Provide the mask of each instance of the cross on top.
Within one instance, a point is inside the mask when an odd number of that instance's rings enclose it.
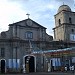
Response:
[[[29,19],[30,14],[27,13],[26,15],[28,16]]]
[[[64,1],[63,4],[64,6]]]

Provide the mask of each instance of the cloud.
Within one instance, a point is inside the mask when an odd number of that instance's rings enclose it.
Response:
[[[3,30],[7,30],[8,28],[8,24],[11,23],[18,21],[19,21],[26,18],[26,14],[25,16],[26,12],[19,7],[21,6],[15,3],[14,4],[12,3],[7,2],[6,0],[2,0],[1,2],[0,0],[0,28],[1,28],[0,32]]]
[[[56,14],[59,7],[59,6],[63,4],[64,1],[64,5],[65,4],[69,5],[72,9],[73,10],[75,10],[74,7],[74,0],[1,0],[0,3],[0,20],[1,18],[0,23],[0,28],[4,30],[8,29],[7,28],[9,23],[11,23],[19,21],[27,18],[26,13],[29,13],[30,14],[30,18],[33,19],[33,20],[47,28],[47,32],[50,34],[52,34],[52,27],[53,29],[55,25],[53,24],[55,23],[54,20],[54,15]],[[7,26],[6,28],[3,26]]]

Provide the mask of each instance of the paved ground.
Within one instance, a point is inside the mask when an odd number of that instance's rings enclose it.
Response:
[[[44,72],[38,72],[36,73],[30,73],[26,74],[28,73],[22,74],[0,74],[1,75],[75,75],[75,73],[69,72],[64,73],[66,72],[62,73],[64,72],[52,72],[48,73]]]

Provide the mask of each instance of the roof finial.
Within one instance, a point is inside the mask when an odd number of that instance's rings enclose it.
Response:
[[[28,20],[29,18],[30,14],[27,13],[26,15],[28,16]]]
[[[64,6],[64,1],[63,4]]]

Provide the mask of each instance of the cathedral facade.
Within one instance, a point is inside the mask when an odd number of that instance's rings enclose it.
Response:
[[[30,58],[27,56],[30,54],[35,50],[41,50],[39,49],[43,50],[47,49],[46,44],[46,42],[52,41],[53,37],[48,35],[46,32],[46,28],[39,24],[29,18],[27,19],[16,23],[10,24],[9,25],[9,30],[5,32],[1,32],[0,37],[0,72],[7,72],[9,69],[9,72],[16,72],[14,71],[18,72],[22,71],[20,70],[24,68],[24,71],[26,66],[25,62],[26,64],[26,59]],[[33,62],[36,63],[36,57],[33,55],[31,55],[32,59],[31,57],[31,62],[33,59]],[[35,69],[36,67],[37,69],[36,64],[34,65],[33,63],[34,66],[33,70],[31,67],[30,72],[34,72],[37,70]]]

